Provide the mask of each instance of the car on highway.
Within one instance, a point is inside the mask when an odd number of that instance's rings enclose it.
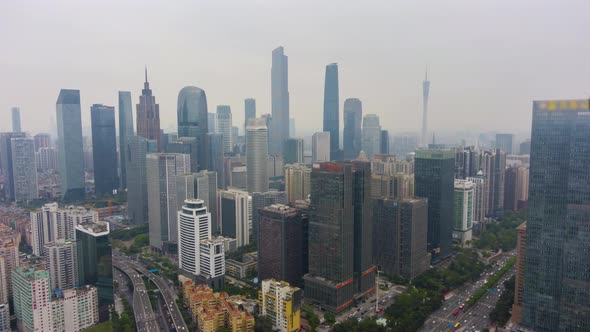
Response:
[[[460,309],[464,309],[465,305],[465,303],[464,303],[460,305],[459,308]]]
[[[457,316],[459,312],[460,309],[456,309],[453,313],[454,316]]]

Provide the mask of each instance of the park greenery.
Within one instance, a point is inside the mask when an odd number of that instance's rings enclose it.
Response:
[[[315,332],[320,323],[320,319],[319,318],[312,307],[304,303],[301,307],[301,316],[306,319],[309,325],[310,329],[311,332]]]
[[[500,297],[493,310],[491,311],[489,316],[491,321],[495,323],[499,326],[503,326],[507,323],[511,316],[511,312],[512,306],[514,302],[515,286],[515,276],[505,281],[504,284],[505,291]]]
[[[121,229],[115,230],[110,233],[110,238],[113,240],[128,241],[135,238],[137,235],[144,234],[149,234],[149,224],[145,224],[134,227],[125,229]]]
[[[108,322],[105,322],[83,330],[85,332],[112,332],[113,330],[112,322],[110,321],[106,321]]]
[[[487,281],[480,289],[476,291],[473,295],[467,302],[469,306],[473,305],[483,297],[513,266],[516,262],[516,258],[512,257],[508,261],[500,270],[490,277],[489,277]]]
[[[270,317],[264,315],[258,316],[255,321],[255,325],[254,332],[273,332],[273,325],[272,320]]]
[[[336,332],[386,332],[391,331],[387,327],[377,324],[375,319],[367,319],[360,321],[360,322],[353,318],[350,318],[334,326],[331,331]]]
[[[516,229],[522,222],[526,220],[526,212],[509,212],[497,222],[493,222],[486,225],[486,229],[482,233],[478,239],[473,241],[474,247],[478,249],[498,251],[500,249],[507,251],[513,250],[516,246],[517,242],[517,233]]]
[[[134,313],[133,310],[125,298],[122,299],[124,310],[120,315],[115,312],[117,311],[112,310],[111,314],[112,332],[132,332],[136,330]]]
[[[250,287],[245,287],[237,285],[227,283],[220,291],[226,292],[227,294],[231,296],[236,295],[240,295],[250,299],[257,299],[258,297],[258,290],[254,288]]]

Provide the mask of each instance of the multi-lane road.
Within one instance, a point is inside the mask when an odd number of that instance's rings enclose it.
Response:
[[[163,298],[172,321],[173,327],[175,330],[181,332],[189,330],[175,301],[176,299],[176,294],[164,278],[157,274],[151,273],[141,264],[123,255],[116,252],[113,252],[114,261],[118,261],[125,264],[140,273],[148,277],[156,286],[159,290],[162,297]]]
[[[137,332],[159,332],[160,330],[147,293],[144,282],[142,278],[137,271],[124,263],[114,258],[113,263],[114,267],[118,269],[127,275],[133,284],[133,303],[132,305],[136,322]]]
[[[375,293],[367,297],[359,303],[348,309],[337,317],[337,321],[340,322],[350,318],[361,319],[371,317],[376,315],[376,308],[387,308],[395,301],[395,297],[405,291],[407,287],[398,285],[397,286],[387,283],[391,286],[386,290],[379,290],[379,306],[376,306],[376,300]],[[381,281],[383,282],[388,283],[385,281]]]
[[[483,273],[479,280],[474,283],[470,283],[463,287],[454,291],[450,298],[443,302],[442,307],[433,313],[425,322],[423,326],[419,331],[424,332],[437,331],[455,331],[476,332],[481,331],[490,325],[489,314],[493,309],[504,289],[503,283],[514,275],[514,268],[509,271],[475,304],[471,307],[466,306],[467,299],[483,286],[490,276],[499,271],[499,269],[507,263],[509,257],[504,257],[499,259],[491,271]],[[458,327],[454,326],[459,323]],[[463,308],[460,307],[465,304]]]

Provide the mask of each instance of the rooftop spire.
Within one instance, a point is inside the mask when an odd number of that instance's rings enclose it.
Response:
[[[426,65],[425,74],[425,79],[423,80],[428,81],[427,73],[427,69],[428,69]]]
[[[147,64],[145,67],[145,82],[148,82],[147,68]]]

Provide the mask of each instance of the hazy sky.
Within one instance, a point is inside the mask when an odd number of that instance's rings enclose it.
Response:
[[[90,104],[97,103],[117,106],[117,90],[130,90],[136,104],[143,84],[144,65],[148,66],[150,83],[160,107],[162,128],[175,130],[177,94],[184,85],[196,85],[206,91],[210,113],[220,104],[231,104],[235,126],[243,123],[243,98],[257,98],[257,114],[270,113],[270,73],[272,48],[283,45],[289,58],[290,115],[296,118],[298,132],[320,130],[322,125],[323,89],[325,64],[338,61],[340,72],[340,114],[342,126],[342,105],[345,98],[358,97],[363,101],[363,112],[379,114],[383,128],[395,131],[418,131],[421,121],[421,85],[426,64],[431,85],[430,129],[526,131],[530,128],[532,99],[583,98],[590,95],[590,0],[424,0],[350,1],[346,0],[250,1],[151,1],[1,0],[0,5],[0,131],[10,131],[10,106],[21,106],[23,129],[32,133],[46,131],[55,120],[55,104],[60,88],[80,89],[84,126],[89,126]]]

